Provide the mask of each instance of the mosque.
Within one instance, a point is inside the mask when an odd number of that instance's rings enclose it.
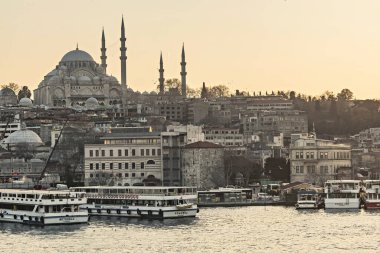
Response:
[[[119,105],[121,106],[126,104],[127,81],[126,76],[126,59],[127,61],[125,41],[126,42],[124,22],[122,18],[121,31],[121,49],[120,47],[121,54],[120,58],[121,62],[121,83],[114,77],[107,74],[106,51],[104,29],[102,32],[101,60],[101,64],[97,63],[90,54],[78,48],[69,52],[64,55],[56,67],[52,71],[47,74],[34,91],[34,104],[37,105],[68,107],[106,105]]]

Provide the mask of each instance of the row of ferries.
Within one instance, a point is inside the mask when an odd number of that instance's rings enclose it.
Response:
[[[318,209],[323,207],[326,209],[359,209],[363,206],[366,209],[380,209],[380,180],[366,180],[362,181],[358,180],[330,180],[325,183],[323,194],[313,191],[303,191],[299,192],[296,207],[296,209]]]
[[[0,189],[0,222],[10,222],[34,225],[49,225],[70,224],[87,223],[90,216],[115,216],[133,218],[163,219],[170,218],[195,217],[198,211],[196,202],[197,198],[196,188],[188,187],[114,187],[93,186],[89,187],[76,187],[69,190],[32,190],[10,189]]]

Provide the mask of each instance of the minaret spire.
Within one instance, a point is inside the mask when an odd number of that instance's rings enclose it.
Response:
[[[126,40],[125,33],[124,20],[122,16],[121,33],[121,39],[120,37],[121,45],[120,49],[121,53],[120,59],[121,61],[121,84],[123,85],[127,85],[126,74],[126,58],[127,60],[126,51],[127,49],[125,45]]]
[[[161,51],[160,58],[160,64],[159,75],[160,73],[159,80],[159,86],[160,92],[158,93],[163,94],[164,94],[164,81],[165,81],[164,77],[164,73],[163,62],[162,53]]]
[[[106,60],[107,59],[106,52],[105,40],[104,27],[102,31],[102,35],[101,44],[102,44],[101,51],[101,67],[103,67],[104,71],[105,74],[106,72],[107,65]]]
[[[184,47],[184,43],[183,43],[181,59],[181,76],[182,92],[182,96],[185,97],[186,97],[186,88],[187,90],[186,83],[186,76],[187,74],[186,69],[185,52]]]

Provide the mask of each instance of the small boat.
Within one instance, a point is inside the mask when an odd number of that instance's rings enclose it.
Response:
[[[167,187],[145,186],[89,186],[85,187],[74,187],[69,189],[76,192],[85,192],[88,199],[87,203],[79,207],[83,210],[88,210],[89,215],[98,216],[113,216],[133,218],[163,219],[172,218],[195,217],[198,212],[197,204],[194,204],[196,200],[196,188],[192,187]]]
[[[295,206],[297,210],[302,209],[319,209],[323,207],[323,201],[319,193],[318,192],[309,190],[311,191],[299,191],[297,195],[297,202]]]
[[[0,222],[11,222],[32,225],[49,225],[70,224],[87,223],[89,218],[87,210],[79,210],[79,205],[87,203],[87,201],[83,193],[77,192],[75,193],[67,191],[31,190],[9,189],[0,189]]]
[[[374,209],[380,209],[380,180],[364,180],[364,184],[366,191],[364,204],[364,208],[369,210]]]

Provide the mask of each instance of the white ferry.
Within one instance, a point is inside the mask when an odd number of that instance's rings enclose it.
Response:
[[[296,209],[318,209],[323,207],[323,202],[318,192],[309,190],[310,191],[299,191],[297,195],[297,201],[296,206],[295,204]]]
[[[67,224],[88,223],[88,212],[79,210],[79,206],[86,203],[87,199],[84,197],[84,193],[64,191],[54,191],[7,189],[0,189],[0,222],[13,222],[34,225],[50,225]]]
[[[324,192],[326,195],[324,202],[325,202],[325,209],[359,209],[361,206],[361,195],[362,191],[361,184],[359,180],[329,180],[325,183]]]
[[[364,180],[364,185],[366,189],[366,195],[364,207],[366,209],[380,209],[380,180]]]
[[[220,188],[216,189],[213,189],[205,191],[197,191],[198,197],[198,205],[206,207],[217,206],[239,206],[252,205],[253,200],[252,199],[252,189],[248,188]]]
[[[197,197],[196,192],[196,188],[190,187],[157,187],[135,186],[89,186],[87,187],[75,187],[70,189],[76,192],[85,192],[88,199],[87,204],[80,207],[83,210],[88,210],[89,215],[110,216],[133,217],[143,218],[156,219],[191,217],[195,217],[198,211],[196,201]]]

